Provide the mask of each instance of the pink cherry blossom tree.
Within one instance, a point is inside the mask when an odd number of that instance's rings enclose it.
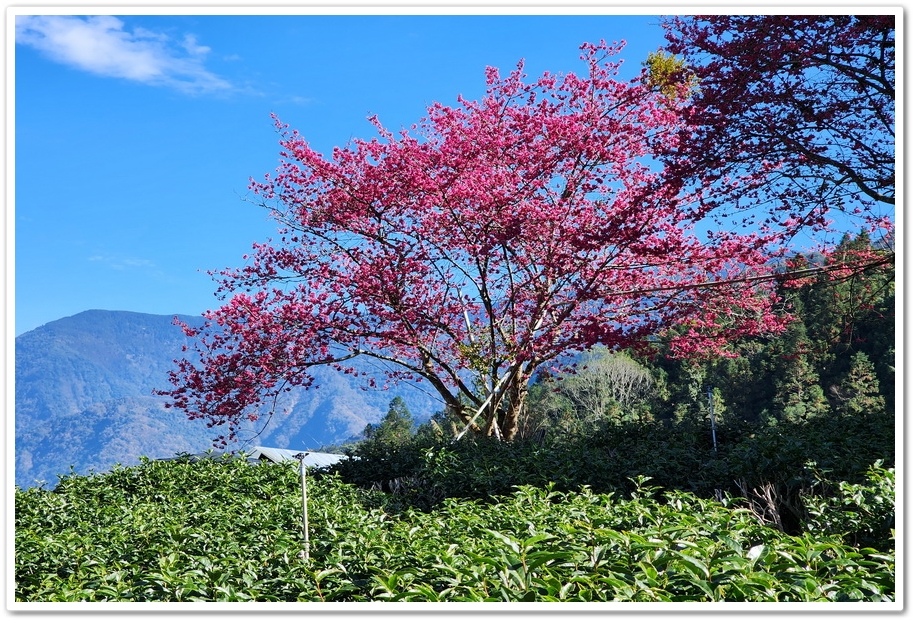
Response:
[[[613,350],[665,340],[674,356],[725,351],[734,337],[779,331],[784,325],[772,287],[773,262],[796,232],[823,224],[822,210],[791,217],[762,212],[739,223],[730,221],[738,188],[752,188],[769,167],[718,180],[714,188],[687,187],[660,164],[684,136],[684,110],[691,102],[686,90],[661,89],[647,74],[628,82],[616,79],[621,45],[582,45],[585,74],[545,74],[529,81],[521,63],[506,76],[488,67],[485,96],[476,101],[459,98],[455,106],[433,104],[422,121],[395,134],[371,117],[378,137],[355,141],[326,157],[311,148],[305,138],[277,120],[282,148],[280,168],[250,186],[280,225],[279,239],[256,245],[245,266],[216,274],[223,306],[207,313],[204,329],[185,328],[196,353],[178,362],[171,378],[170,404],[213,426],[226,426],[231,440],[244,421],[262,418],[282,391],[312,384],[312,366],[331,365],[351,372],[354,358],[372,358],[388,365],[387,383],[410,379],[428,384],[468,429],[509,440],[515,436],[531,378],[537,368],[600,343]]]

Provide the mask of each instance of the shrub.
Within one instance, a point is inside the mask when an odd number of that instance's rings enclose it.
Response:
[[[816,472],[816,477],[821,493],[804,496],[807,513],[806,530],[813,534],[838,538],[853,547],[868,547],[886,551],[893,550],[895,517],[895,470],[882,468],[882,461],[878,461],[867,471],[865,484],[857,484],[844,481],[830,482],[822,472]]]
[[[15,595],[17,601],[510,601],[893,601],[895,596],[893,553],[849,546],[837,538],[821,534],[787,535],[760,524],[737,500],[724,495],[722,503],[679,491],[664,491],[647,478],[632,479],[627,494],[600,493],[586,487],[568,491],[525,485],[486,501],[446,499],[428,513],[410,506],[390,514],[385,493],[367,493],[329,473],[310,477],[311,557],[301,558],[299,481],[294,465],[251,465],[243,460],[148,463],[98,476],[66,478],[56,491],[16,489]]]

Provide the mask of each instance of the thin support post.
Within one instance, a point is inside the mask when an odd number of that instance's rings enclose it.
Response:
[[[309,529],[307,503],[307,469],[304,459],[308,453],[300,453],[294,456],[300,461],[300,471],[302,502],[302,520],[303,542],[303,550],[300,555],[303,559],[308,560],[310,555]]]
[[[713,395],[711,385],[707,389],[709,405],[709,409],[711,425],[713,447],[714,453],[717,453],[716,426],[715,413],[714,408]]]
[[[459,441],[469,429],[475,419],[481,415],[495,395],[497,391],[508,378],[513,374],[513,370],[510,369],[500,378],[489,393],[487,397],[475,413],[468,421],[464,428],[455,438],[453,442]]]

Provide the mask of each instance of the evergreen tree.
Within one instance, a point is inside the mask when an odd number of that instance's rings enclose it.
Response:
[[[388,412],[378,425],[368,424],[364,433],[367,438],[375,442],[388,445],[400,445],[409,441],[412,437],[414,430],[414,422],[408,408],[402,398],[398,396],[390,402]]]
[[[708,410],[706,394],[707,380],[707,366],[704,362],[696,360],[677,361],[672,376],[670,407],[675,422],[684,421],[700,422],[706,415]]]
[[[880,391],[874,365],[864,352],[856,352],[851,359],[850,368],[840,387],[832,387],[832,393],[837,402],[837,411],[842,415],[860,417],[873,416],[884,412],[886,406],[885,401]]]
[[[801,288],[795,295],[804,302],[803,318],[811,344],[811,361],[818,371],[825,387],[840,385],[849,366],[850,358],[858,351],[864,351],[876,366],[875,370],[885,401],[892,404],[895,321],[894,312],[894,265],[889,263],[845,274],[837,273],[822,274],[810,284]],[[880,250],[865,231],[855,236],[845,235],[833,257],[833,262],[855,261],[861,256],[871,254]]]
[[[726,412],[732,414],[738,422],[758,422],[764,409],[769,411],[775,391],[773,381],[772,366],[772,358],[765,342],[761,340],[743,340],[736,347],[737,356],[730,358],[719,358],[710,362],[707,377],[707,384],[715,388],[720,393]]]
[[[811,345],[804,322],[794,322],[778,342],[784,346],[780,349],[783,362],[777,367],[776,388],[774,403],[776,411],[786,422],[803,422],[826,414],[829,406],[820,383],[820,378],[809,357]]]

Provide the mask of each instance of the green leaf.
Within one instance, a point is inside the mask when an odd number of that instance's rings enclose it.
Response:
[[[681,564],[690,571],[694,578],[698,579],[707,580],[710,578],[709,569],[703,562],[696,558],[679,551],[674,550],[674,554],[681,559]]]
[[[490,529],[486,529],[486,532],[490,534],[511,548],[512,551],[516,553],[521,553],[521,544],[516,540],[495,530]]]

